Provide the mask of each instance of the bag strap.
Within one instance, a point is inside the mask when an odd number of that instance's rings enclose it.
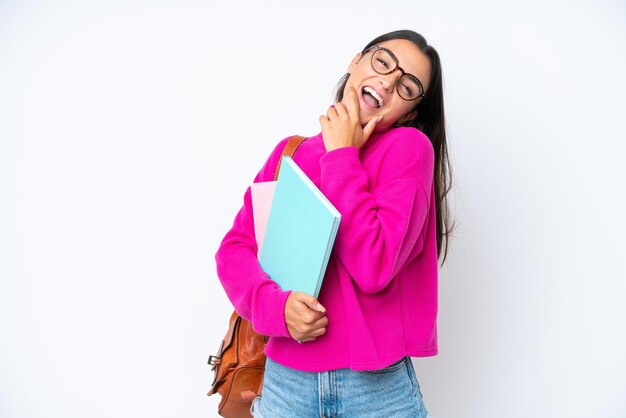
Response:
[[[276,168],[274,176],[275,182],[278,178],[283,156],[293,157],[297,149],[300,145],[306,138],[306,137],[295,135],[290,137],[281,155]]]

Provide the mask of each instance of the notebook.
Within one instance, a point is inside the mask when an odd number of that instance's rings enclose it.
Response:
[[[261,268],[284,290],[303,291],[318,298],[322,282],[340,222],[341,216],[337,210],[290,157],[285,156],[282,161],[279,177],[276,184],[259,256]]]
[[[258,249],[257,253],[257,257],[259,256],[261,250],[268,218],[271,207],[276,184],[276,181],[253,183],[251,186],[251,190],[253,206],[253,214],[255,230],[255,237]]]

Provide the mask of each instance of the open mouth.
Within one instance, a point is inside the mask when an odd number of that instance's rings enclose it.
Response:
[[[367,86],[362,89],[362,96],[364,101],[370,106],[376,108],[381,108],[384,104],[382,98],[375,90],[368,86]]]

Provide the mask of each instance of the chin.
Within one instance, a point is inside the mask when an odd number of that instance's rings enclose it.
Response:
[[[373,132],[383,132],[388,130],[394,127],[391,125],[377,125],[374,130]]]
[[[362,108],[359,115],[361,126],[363,127],[373,118],[377,117],[380,114],[376,112],[372,112],[364,111]],[[382,124],[385,121],[381,121]]]

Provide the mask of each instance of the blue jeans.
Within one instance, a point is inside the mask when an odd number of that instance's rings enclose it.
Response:
[[[431,418],[424,404],[418,381],[410,358],[406,357],[401,360],[383,369],[371,371],[354,371],[347,368],[317,373],[299,371],[281,365],[267,358],[262,395],[254,399],[251,409],[254,418],[299,418],[318,417],[333,418],[348,417],[353,418],[368,417]]]

